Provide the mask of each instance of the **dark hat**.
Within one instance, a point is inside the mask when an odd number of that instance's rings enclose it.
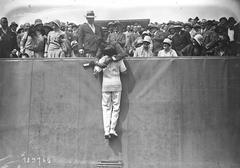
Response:
[[[105,55],[112,56],[117,54],[115,47],[112,45],[108,45],[104,48],[103,53]]]
[[[201,25],[197,23],[193,25],[193,28],[201,28]]]
[[[17,23],[13,21],[12,23],[11,21],[10,27],[16,26],[17,28],[18,26],[18,24]]]
[[[231,23],[234,24],[238,22],[232,17],[229,17],[228,22],[229,23]]]
[[[43,23],[41,19],[36,19],[34,23],[35,26],[39,25],[43,25]]]
[[[84,16],[88,19],[89,18],[95,18],[95,16],[94,11],[87,11],[86,15]]]
[[[192,24],[190,23],[185,23],[183,26],[184,28],[188,26],[188,27],[192,28]]]
[[[72,28],[76,27],[77,28],[78,27],[74,22],[72,25]]]
[[[194,18],[195,21],[199,21],[199,18],[197,17]]]
[[[219,20],[219,22],[222,22],[224,19],[227,23],[227,18],[225,17],[221,17]]]

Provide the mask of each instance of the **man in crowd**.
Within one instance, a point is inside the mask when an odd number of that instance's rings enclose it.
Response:
[[[112,45],[116,43],[120,44],[120,46],[124,49],[126,41],[125,35],[123,34],[122,30],[122,26],[120,22],[118,21],[116,21],[114,25],[114,27],[113,32],[109,34],[107,39],[107,43],[112,44]]]
[[[17,41],[17,37],[16,33],[12,32],[8,25],[8,21],[6,17],[2,17],[0,21],[1,26],[0,31],[0,57],[3,58],[9,58],[11,53],[14,52],[14,53],[16,52],[18,48]],[[16,54],[11,54],[14,55]]]
[[[79,46],[79,50],[80,54],[84,54],[87,57],[95,57],[98,55],[97,52],[100,52],[100,47],[102,40],[102,31],[101,27],[97,26],[94,22],[95,16],[94,11],[88,11],[86,15],[87,22],[80,26],[77,33],[77,39]]]
[[[191,43],[191,38],[190,33],[184,30],[182,30],[182,26],[180,25],[175,25],[173,28],[175,33],[174,34],[172,37],[172,47],[178,54],[179,56],[180,51],[189,44]]]
[[[15,33],[17,32],[17,30],[18,24],[16,22],[12,22],[9,27],[10,27],[11,31]]]
[[[239,37],[240,37],[239,35],[240,31],[239,26],[236,21],[233,17],[230,17],[228,20],[228,29],[227,31],[230,42],[229,47],[231,57],[232,56],[236,56],[239,49],[239,41],[240,41]],[[238,40],[238,44],[237,42]]]

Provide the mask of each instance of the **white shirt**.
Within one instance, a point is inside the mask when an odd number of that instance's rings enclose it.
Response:
[[[92,24],[87,23],[93,32],[95,33],[95,28],[94,24],[90,25]]]
[[[171,49],[169,49],[171,50],[167,52],[164,50],[160,50],[158,53],[158,57],[178,57],[178,56],[175,50]]]
[[[106,68],[100,70],[104,71],[103,72],[102,91],[103,92],[109,92],[120,91],[122,90],[122,86],[120,78],[120,72],[123,72],[127,70],[127,69],[123,61],[124,60],[121,60],[117,62],[112,62],[108,64]],[[99,63],[103,63],[109,57],[107,56],[103,56],[99,61]]]
[[[228,34],[230,41],[230,42],[234,41],[234,30],[230,30],[228,27]]]

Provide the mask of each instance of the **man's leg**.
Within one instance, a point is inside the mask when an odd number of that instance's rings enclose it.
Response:
[[[115,135],[113,136],[118,136],[115,130],[116,124],[117,126],[117,121],[119,116],[120,110],[120,109],[121,93],[122,92],[112,92],[112,99],[113,105],[111,106],[113,106],[111,119],[110,134]]]
[[[102,107],[103,117],[104,131],[105,135],[109,135],[110,127],[111,115],[112,107],[111,98],[112,100],[111,96],[111,92],[102,92]]]

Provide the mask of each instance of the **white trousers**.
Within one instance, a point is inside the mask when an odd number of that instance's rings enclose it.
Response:
[[[110,130],[115,130],[116,124],[117,126],[117,121],[119,116],[120,108],[121,92],[102,92],[102,105],[103,119],[104,129],[105,135],[109,134]]]

